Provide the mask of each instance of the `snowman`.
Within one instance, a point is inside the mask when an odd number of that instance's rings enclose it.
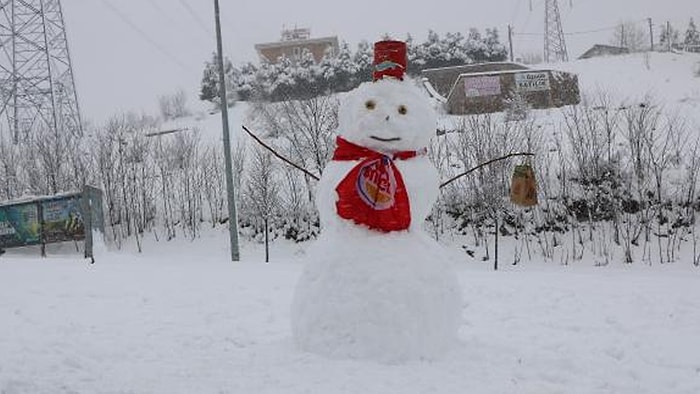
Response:
[[[321,220],[321,232],[297,285],[292,305],[291,317],[294,340],[301,349],[333,358],[370,359],[389,363],[437,358],[456,343],[461,313],[460,291],[456,275],[441,247],[424,232],[422,225],[438,195],[439,186],[438,173],[427,157],[427,146],[436,129],[436,114],[424,92],[413,82],[404,77],[406,62],[406,44],[398,41],[382,41],[375,44],[374,81],[365,83],[346,94],[339,110],[339,125],[336,149],[317,186],[317,203]]]

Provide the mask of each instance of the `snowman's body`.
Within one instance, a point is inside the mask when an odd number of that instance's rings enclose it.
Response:
[[[436,357],[455,343],[461,312],[460,292],[456,276],[441,247],[422,230],[422,225],[438,195],[439,184],[437,171],[424,153],[435,128],[435,114],[421,91],[409,81],[384,80],[361,85],[356,91],[351,92],[340,110],[339,134],[351,142],[391,156],[394,151],[420,151],[418,156],[403,160],[394,160],[394,164],[400,173],[409,198],[411,219],[407,230],[382,232],[340,217],[335,206],[338,199],[337,186],[361,160],[331,161],[325,168],[317,189],[317,203],[321,219],[321,235],[297,286],[292,311],[292,326],[295,340],[303,349],[331,357],[348,358],[366,358],[389,362]]]

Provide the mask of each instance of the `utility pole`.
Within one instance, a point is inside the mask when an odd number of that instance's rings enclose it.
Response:
[[[652,19],[650,16],[648,19],[649,28],[650,40],[650,46],[652,53],[654,50],[654,41],[653,26]]]
[[[513,30],[511,25],[509,23],[508,28],[508,35],[509,45],[510,57],[510,61],[513,62],[514,61],[513,46]]]
[[[621,25],[620,23],[621,31],[621,36],[620,47],[622,48],[626,48],[625,31],[625,26],[623,22]]]
[[[237,227],[237,218],[235,202],[235,193],[233,181],[233,176],[229,128],[228,109],[223,54],[223,49],[221,29],[219,1],[214,0],[217,43],[217,59],[219,71],[219,76],[220,106],[222,118],[225,165],[228,203],[230,243],[231,259],[235,262],[240,260]]]

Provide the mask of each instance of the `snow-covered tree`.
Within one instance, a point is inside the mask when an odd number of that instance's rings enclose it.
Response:
[[[465,49],[464,40],[464,36],[460,33],[451,33],[447,32],[443,40],[446,53],[445,59],[447,64],[451,64],[458,65],[467,63],[471,60]]]
[[[478,29],[474,28],[469,29],[465,44],[467,52],[472,59],[476,62],[484,61],[487,57],[488,50],[487,46],[480,33]]]
[[[230,79],[232,79],[231,84],[238,100],[247,101],[253,98],[257,93],[260,88],[256,82],[257,67],[252,63],[249,62],[242,65],[240,69],[234,68],[234,72]]]
[[[362,82],[369,81],[372,79],[373,51],[373,47],[367,41],[363,40],[358,43],[357,49],[353,57],[354,62],[357,67],[357,72],[355,78],[355,83],[358,84]]]
[[[348,43],[343,41],[339,48],[338,54],[333,58],[335,67],[334,77],[330,80],[334,81],[334,85],[331,87],[332,91],[346,91],[350,90],[356,86],[354,78],[358,73],[359,68],[358,64],[354,61],[352,52]]]
[[[211,60],[205,63],[201,84],[199,98],[203,101],[208,101],[217,104],[219,103],[219,76],[218,57],[216,53],[213,53]],[[227,76],[227,80],[234,72],[234,66],[228,58],[224,58],[224,74]],[[230,87],[228,79],[227,81],[227,93]]]
[[[441,67],[444,65],[447,54],[447,49],[444,42],[440,39],[439,34],[432,30],[430,30],[426,41],[421,44],[421,48],[420,50],[425,60],[425,68],[432,68]]]
[[[676,49],[678,45],[679,41],[679,31],[669,24],[666,24],[661,27],[659,39],[660,46],[663,50],[667,50],[669,48]]]
[[[486,53],[487,57],[485,60],[490,62],[501,61],[506,60],[508,54],[508,50],[506,49],[505,45],[500,42],[499,34],[497,29],[495,28],[490,29],[486,27],[485,32],[485,37],[484,41],[486,48]]]
[[[700,33],[697,28],[694,22],[693,18],[691,18],[687,29],[685,33],[684,41],[684,45],[687,50],[693,52],[700,52]]]
[[[422,46],[416,43],[414,39],[411,34],[407,34],[405,41],[407,48],[408,68],[407,72],[411,75],[415,75],[416,74],[425,67],[426,60],[422,50]]]

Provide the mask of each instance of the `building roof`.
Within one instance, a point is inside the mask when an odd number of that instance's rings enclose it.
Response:
[[[322,44],[326,43],[331,44],[336,44],[337,46],[338,39],[335,35],[331,37],[326,37],[310,39],[289,40],[273,42],[257,44],[255,45],[255,49],[257,50],[274,48],[289,47],[300,46],[314,44]]]
[[[579,57],[579,59],[586,59],[594,57],[604,56],[609,55],[614,55],[625,54],[629,53],[629,48],[608,45],[602,44],[595,44],[595,45]]]

